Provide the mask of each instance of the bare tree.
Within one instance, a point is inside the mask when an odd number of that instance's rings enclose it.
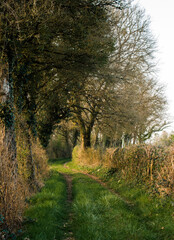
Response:
[[[74,120],[78,122],[81,134],[82,144],[83,147],[90,147],[91,143],[90,138],[92,130],[97,120],[98,121],[113,126],[112,121],[114,121],[117,126],[121,126],[122,129],[127,128],[125,125],[131,126],[139,116],[136,109],[141,107],[128,95],[132,95],[131,90],[137,95],[136,88],[141,88],[140,85],[147,86],[151,83],[153,90],[155,89],[155,82],[148,80],[150,75],[155,71],[154,52],[156,49],[155,41],[149,30],[150,21],[146,17],[144,11],[135,6],[120,10],[118,9],[112,11],[110,18],[112,25],[113,35],[115,43],[115,50],[111,53],[109,62],[104,68],[100,69],[96,75],[87,78],[82,90],[78,91],[74,96],[73,104],[71,106],[71,110],[74,115]],[[152,113],[152,106],[147,105],[145,110],[150,112],[147,118],[148,119],[146,129],[152,125],[152,120],[150,121],[149,117]],[[122,89],[130,88],[129,93]],[[163,109],[159,109],[158,106],[154,106],[153,108],[157,107],[158,111]],[[162,101],[159,96],[158,101]],[[145,135],[145,131],[141,130]],[[123,134],[122,130],[119,134]],[[143,80],[141,79],[143,75]]]
[[[111,142],[117,143],[121,144],[121,139],[128,143],[141,143],[145,141],[151,137],[153,133],[163,130],[168,124],[163,120],[165,116],[166,102],[164,95],[164,88],[151,78],[146,79],[142,74],[141,78],[139,74],[139,78],[135,78],[132,82],[128,82],[122,83],[117,90],[116,93],[117,98],[115,104],[115,114],[113,108],[113,113],[111,118],[107,117],[111,113],[106,113],[106,117],[101,120],[101,124],[102,128],[101,132],[106,135],[110,137]]]

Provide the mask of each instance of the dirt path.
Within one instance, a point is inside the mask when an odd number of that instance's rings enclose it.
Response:
[[[74,169],[71,169],[72,171],[76,173],[80,173],[85,175],[89,177],[97,182],[110,192],[115,195],[124,202],[128,205],[130,206],[134,206],[134,203],[133,203],[129,201],[123,197],[113,189],[109,187],[108,186],[106,183],[102,182],[102,180],[95,176],[83,171],[79,171]],[[65,168],[69,169],[69,166],[68,168],[67,163],[65,163],[64,166]]]
[[[70,175],[63,173],[61,173],[64,177],[66,181],[67,187],[67,202],[70,204],[72,204],[72,177]]]
[[[71,229],[72,223],[72,218],[73,218],[71,210],[72,206],[72,177],[70,175],[63,173],[61,173],[64,177],[66,181],[67,187],[67,205],[69,206],[67,206],[70,210],[69,216],[67,221],[64,225],[65,231],[66,233],[65,240],[75,240],[74,236],[73,238],[73,233]]]
[[[73,237],[72,227],[73,217],[71,209],[72,209],[73,196],[72,195],[72,178],[70,174],[60,172],[65,179],[66,180],[67,190],[67,206],[69,210],[69,214],[67,222],[64,225],[65,232],[65,236],[64,240],[75,240],[74,235]],[[75,173],[80,173],[87,176],[95,181],[101,185],[106,189],[119,198],[125,203],[130,206],[131,206],[135,205],[133,203],[129,201],[124,198],[114,190],[112,188],[108,187],[108,185],[102,181],[97,177],[86,172],[80,171],[75,169],[71,169],[71,172],[72,171]],[[67,167],[67,163],[65,163],[64,166],[66,169],[70,169],[68,166]]]

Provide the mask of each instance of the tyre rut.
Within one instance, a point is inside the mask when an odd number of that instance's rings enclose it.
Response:
[[[109,187],[108,186],[107,184],[102,181],[102,180],[97,177],[86,172],[75,170],[77,169],[70,169],[75,173],[80,173],[85,175],[94,180],[101,185],[110,192],[115,195],[126,204],[131,207],[135,206],[134,205],[134,203],[126,199],[113,189]],[[68,168],[67,163],[65,163],[64,166],[65,168],[69,169],[69,166]]]
[[[68,206],[70,210],[73,207],[72,206],[72,199],[73,201],[72,194],[72,177],[70,175],[60,172],[61,176],[62,174],[64,178],[65,178],[67,187],[67,208]],[[72,212],[70,211],[69,214],[67,222],[64,224],[65,234],[65,239],[63,240],[75,240],[75,238],[74,238],[72,230],[71,230],[73,218]]]

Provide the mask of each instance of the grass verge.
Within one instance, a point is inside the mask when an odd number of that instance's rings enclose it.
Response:
[[[26,221],[24,228],[24,232],[19,239],[42,240],[64,239],[65,232],[64,228],[64,224],[66,220],[68,213],[66,202],[66,185],[65,180],[61,174],[54,170],[51,170],[50,178],[46,181],[45,185],[40,192],[33,196],[29,201],[29,206],[25,213],[25,217]]]

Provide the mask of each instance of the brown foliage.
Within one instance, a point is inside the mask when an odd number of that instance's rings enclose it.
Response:
[[[174,146],[171,146],[169,149],[169,154],[168,156],[163,163],[163,164],[158,172],[156,185],[161,195],[168,195],[173,194],[174,196]]]
[[[4,218],[4,225],[9,228],[7,229],[14,230],[17,226],[18,228],[22,219],[22,213],[25,206],[25,199],[27,195],[28,197],[28,186],[22,180],[20,176],[16,177],[14,174],[15,170],[15,167],[11,159],[6,150],[3,146],[2,141],[3,135],[1,135],[0,154],[0,213]],[[0,231],[3,226],[3,224],[0,229]]]
[[[1,128],[0,147],[0,217],[4,217],[3,224],[0,220],[0,240],[1,238],[1,233],[2,229],[7,229],[11,232],[15,232],[19,228],[22,221],[23,210],[26,206],[26,199],[33,194],[36,189],[43,186],[43,178],[47,175],[48,171],[47,160],[45,152],[37,140],[32,140],[31,142],[32,154],[34,162],[35,174],[35,188],[31,188],[32,183],[28,180],[29,173],[32,169],[27,169],[27,164],[26,164],[28,156],[30,153],[26,141],[24,134],[21,133],[17,135],[17,146],[18,174],[14,176],[15,170],[15,166],[9,155],[3,144],[4,132]]]
[[[33,157],[35,166],[36,176],[37,183],[42,185],[43,178],[47,177],[48,175],[48,166],[47,161],[48,161],[45,150],[44,150],[39,141],[40,140],[33,140],[32,143],[32,147]]]
[[[102,156],[101,152],[97,149],[89,148],[85,150],[79,146],[76,146],[73,151],[72,156],[73,161],[78,164],[82,165],[86,165],[95,166],[102,164]]]
[[[173,196],[174,192],[174,146],[169,148],[161,148],[149,145],[133,145],[125,148],[107,149],[102,155],[100,150],[91,149],[87,149],[86,151],[82,151],[79,147],[76,147],[73,152],[73,160],[78,163],[85,165],[90,165],[96,166],[101,164],[105,167],[115,169],[116,174],[122,179],[131,182],[144,184],[151,192],[159,194],[160,196],[164,196],[168,195]]]

